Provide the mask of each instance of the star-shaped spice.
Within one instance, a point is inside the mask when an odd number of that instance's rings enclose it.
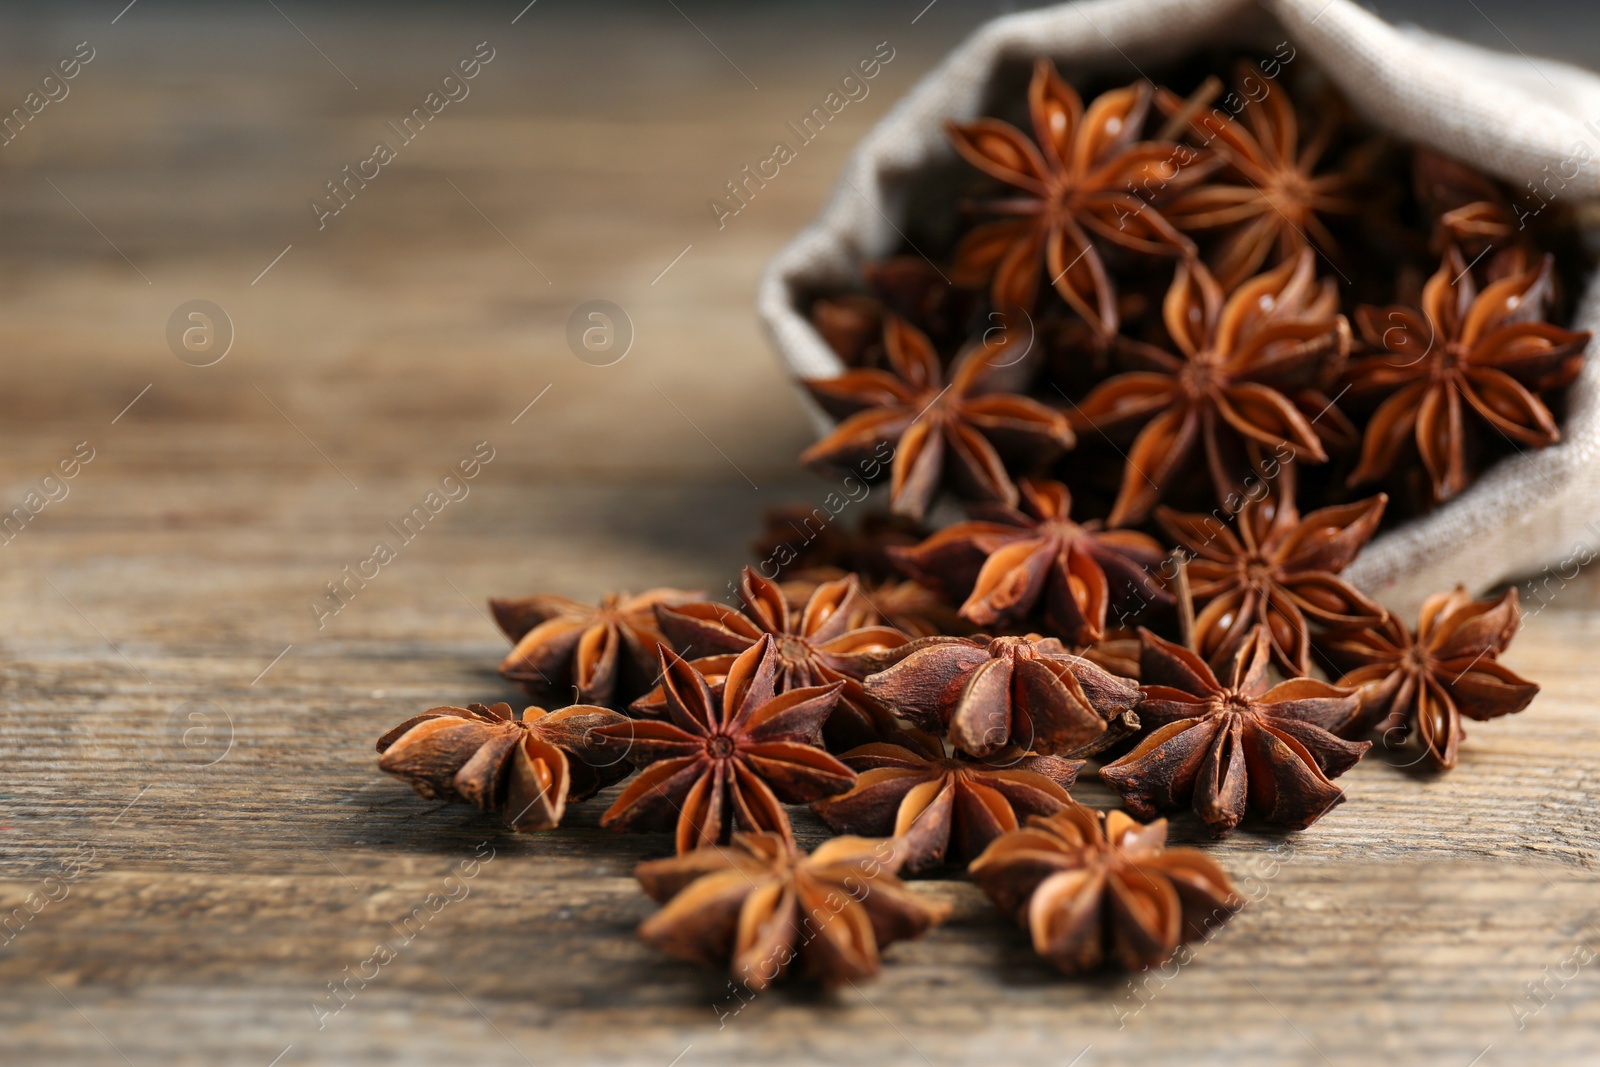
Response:
[[[1165,819],[1144,826],[1118,811],[1105,814],[1074,804],[1049,817],[1033,816],[1025,827],[999,837],[968,869],[973,879],[993,899],[999,911],[1029,931],[1035,951],[1069,975],[1096,970],[1111,962],[1133,972],[1162,964],[1184,943],[1206,937],[1243,905],[1226,873],[1202,852],[1187,848],[1164,848],[1167,831]]]
[[[897,880],[894,844],[855,837],[834,838],[807,855],[778,833],[736,834],[730,847],[703,848],[681,856],[639,864],[634,873],[646,893],[665,906],[638,928],[641,939],[676,957],[715,967],[727,966],[734,980],[757,992],[788,975],[794,962],[805,976],[827,987],[870,977],[881,969],[880,951],[894,941],[918,937],[947,916],[950,907],[930,902]]]
[[[866,608],[854,575],[818,585],[801,611],[791,608],[778,584],[745,567],[738,592],[746,610],[742,613],[724,604],[707,601],[660,608],[657,616],[663,633],[681,655],[697,655],[694,666],[710,678],[725,675],[734,657],[771,635],[777,666],[777,692],[842,682],[838,706],[825,731],[831,747],[840,750],[879,738],[885,725],[884,711],[861,690],[860,679],[875,668],[880,656],[907,643],[907,636],[892,627],[857,624]],[[652,694],[635,703],[633,709],[637,714],[658,715],[663,711],[658,696]]]
[[[1102,94],[1086,108],[1077,90],[1062,80],[1051,60],[1037,60],[1028,95],[1033,140],[1010,124],[992,119],[945,126],[955,148],[973,166],[1016,191],[1007,199],[982,203],[980,209],[1008,218],[978,226],[962,240],[955,253],[956,279],[991,279],[991,300],[998,311],[1034,309],[1042,271],[1065,301],[1102,340],[1116,336],[1119,326],[1116,294],[1099,246],[1102,241],[1139,254],[1172,255],[1193,253],[1193,246],[1141,192],[1171,193],[1201,176],[1202,168],[1183,166],[1195,153],[1170,142],[1140,141],[1154,89],[1145,81]]]
[[[976,626],[987,628],[1014,626],[1033,616],[1038,607],[1049,630],[1064,640],[1085,644],[1097,641],[1104,635],[1110,607],[1130,616],[1149,606],[1172,602],[1153,577],[1166,555],[1158,541],[1137,531],[1104,529],[1096,519],[1080,524],[1070,519],[1071,495],[1059,481],[1021,481],[1021,510],[992,506],[981,510],[982,519],[948,526],[913,548],[890,549],[891,556],[909,572],[930,584],[954,581],[965,598],[959,614]],[[967,579],[974,561],[982,561],[975,578]]]
[[[1360,693],[1308,678],[1297,678],[1269,687],[1269,646],[1264,630],[1256,629],[1253,641],[1240,650],[1225,687],[1201,658],[1189,650],[1143,631],[1141,720],[1150,731],[1133,750],[1098,772],[1134,815],[1145,818],[1191,806],[1217,837],[1234,830],[1248,809],[1272,826],[1303,830],[1344,799],[1344,793],[1330,782],[1358,762],[1371,743],[1344,741],[1335,734],[1348,728],[1359,712]]]
[[[836,832],[896,838],[906,871],[917,872],[952,862],[966,864],[1001,834],[1017,828],[1021,817],[1052,814],[1073,803],[1068,793],[1083,762],[1029,753],[1003,752],[982,760],[946,756],[938,739],[907,731],[894,743],[875,743],[847,752],[841,759],[861,776],[849,792],[814,803],[813,809]]]
[[[1156,519],[1173,540],[1193,555],[1186,564],[1194,600],[1204,607],[1194,622],[1195,649],[1219,672],[1225,670],[1259,627],[1266,632],[1274,659],[1289,676],[1310,674],[1310,619],[1326,626],[1353,628],[1378,625],[1386,615],[1384,609],[1338,576],[1375,532],[1388,498],[1383,493],[1364,501],[1323,508],[1301,517],[1288,482],[1278,496],[1262,493],[1243,506],[1230,529],[1213,516],[1158,509]]]
[[[898,318],[890,317],[885,324],[885,343],[891,371],[858,368],[831,379],[807,379],[803,384],[830,415],[843,420],[829,435],[806,450],[800,458],[806,466],[848,470],[859,466],[888,464],[890,472],[890,508],[896,513],[920,519],[942,485],[967,498],[1016,503],[1017,491],[1002,455],[1039,465],[1076,442],[1066,415],[1036,401],[1006,390],[1021,357],[1007,352],[1005,338],[980,340],[955,360],[948,384],[935,351],[925,335]]]
[[[623,592],[605,596],[598,606],[589,606],[563,597],[546,595],[521,598],[490,598],[490,607],[498,624],[515,645],[499,667],[502,676],[521,685],[536,699],[573,699],[575,690],[577,702],[621,708],[650,687],[658,646],[663,642],[654,617],[655,605],[681,603],[698,598],[702,594],[659,587],[634,596]]]
[[[1055,755],[1092,752],[1128,734],[1140,721],[1132,712],[1140,697],[1136,686],[1069,652],[1057,639],[1032,636],[983,639],[941,637],[921,639],[903,648],[898,663],[865,679],[866,691],[926,733],[945,734],[952,747],[970,756],[985,757],[1009,748]]]
[[[660,652],[668,721],[632,720],[595,729],[594,742],[625,753],[642,770],[602,817],[600,825],[618,830],[675,827],[678,853],[726,841],[733,829],[774,832],[789,840],[793,835],[783,803],[808,803],[848,789],[856,779],[853,771],[820,748],[820,728],[838,699],[840,684],[795,689],[774,696],[779,661],[772,636],[764,635],[736,659],[715,691],[688,662],[665,649]]]
[[[1355,318],[1374,354],[1352,361],[1345,376],[1352,402],[1381,400],[1366,427],[1360,463],[1349,479],[1351,485],[1383,477],[1414,444],[1428,473],[1435,498],[1441,502],[1460,493],[1470,481],[1469,460],[1478,426],[1487,425],[1495,435],[1524,448],[1544,448],[1561,438],[1555,420],[1537,393],[1566,387],[1577,377],[1591,333],[1563,329],[1540,319],[1551,288],[1552,260],[1548,255],[1534,269],[1491,283],[1481,291],[1458,251],[1450,247],[1439,270],[1426,282],[1420,308],[1362,306]]]
[[[1339,312],[1333,281],[1316,282],[1311,251],[1307,251],[1246,282],[1227,298],[1208,270],[1197,262],[1181,262],[1162,309],[1166,329],[1179,355],[1125,337],[1120,343],[1127,358],[1148,368],[1118,375],[1100,384],[1084,399],[1075,417],[1084,425],[1109,435],[1142,424],[1129,452],[1121,487],[1108,521],[1115,527],[1141,521],[1187,469],[1203,457],[1218,499],[1228,511],[1237,508],[1248,482],[1291,460],[1318,464],[1328,459],[1320,434],[1336,435],[1346,424],[1319,390],[1342,366],[1350,347],[1350,326]]]
[[[1525,710],[1540,688],[1496,661],[1519,627],[1521,614],[1515,587],[1496,598],[1474,600],[1460,587],[1451,592],[1436,594],[1424,602],[1415,636],[1393,617],[1377,628],[1333,634],[1320,644],[1328,658],[1348,671],[1337,684],[1362,689],[1362,715],[1346,732],[1358,735],[1370,729],[1379,731],[1387,744],[1405,742],[1418,746],[1430,770],[1445,771],[1457,765],[1459,743],[1465,737],[1462,716],[1482,721]]]
[[[624,716],[601,707],[578,705],[550,712],[531,706],[518,719],[508,704],[436,707],[389,730],[377,743],[380,769],[407,782],[424,798],[472,803],[481,810],[500,814],[513,829],[523,831],[557,827],[568,800],[583,800],[631,772],[632,764],[614,750],[594,743],[589,732],[597,727],[629,722]]]
[[[1294,104],[1280,82],[1263,78],[1250,63],[1239,64],[1233,97],[1242,101],[1242,122],[1215,108],[1195,110],[1170,90],[1157,90],[1156,105],[1168,116],[1183,115],[1195,139],[1228,164],[1222,174],[1202,185],[1181,192],[1163,211],[1177,228],[1190,232],[1217,232],[1224,235],[1212,256],[1214,270],[1224,288],[1231,289],[1258,271],[1275,251],[1278,261],[1296,258],[1313,243],[1325,252],[1334,253],[1338,245],[1321,220],[1324,215],[1351,215],[1359,211],[1361,182],[1355,173],[1321,168],[1334,130],[1332,122],[1324,122],[1308,142],[1302,145]]]

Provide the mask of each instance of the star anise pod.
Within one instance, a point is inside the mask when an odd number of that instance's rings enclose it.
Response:
[[[893,743],[873,743],[848,752],[841,759],[861,776],[851,791],[813,803],[813,810],[836,832],[896,838],[907,872],[924,871],[948,862],[967,863],[1001,834],[1016,829],[1022,816],[1051,814],[1073,803],[1069,792],[1083,761],[1027,753],[1003,752],[982,760],[947,756],[939,740],[907,730]]]
[[[1193,152],[1171,143],[1140,140],[1154,89],[1147,81],[1101,94],[1086,109],[1078,92],[1061,78],[1051,60],[1041,58],[1036,63],[1028,95],[1033,140],[1010,124],[992,119],[945,126],[955,148],[971,165],[1017,191],[1011,198],[979,205],[985,212],[1012,217],[978,226],[962,239],[954,255],[957,279],[990,279],[993,306],[1001,312],[1034,309],[1042,273],[1102,340],[1115,336],[1119,327],[1116,293],[1097,242],[1106,242],[1137,253],[1164,255],[1192,254],[1193,246],[1137,189],[1178,189],[1199,177],[1197,170],[1178,165]]]
[[[789,505],[766,512],[763,531],[752,547],[761,561],[760,571],[777,579],[787,579],[796,572],[832,568],[855,573],[865,580],[883,580],[900,574],[887,552],[892,547],[916,544],[930,532],[922,524],[904,516],[878,511],[866,512],[853,526],[838,519],[838,515],[851,501],[834,492],[820,506]]]
[[[953,596],[967,595],[959,614],[974,625],[986,628],[1013,626],[1039,613],[1050,631],[1064,640],[1086,644],[1100,640],[1106,628],[1109,608],[1131,616],[1146,606],[1171,603],[1171,598],[1151,576],[1167,555],[1155,539],[1136,531],[1104,529],[1098,519],[1079,524],[1070,518],[1071,494],[1060,482],[1023,480],[1020,484],[1021,510],[997,506],[974,510],[983,518],[948,526],[913,548],[890,549],[890,555],[908,572],[930,584],[954,581]],[[974,561],[982,561],[975,577],[969,577]]]
[[[535,699],[568,699],[620,708],[650,687],[658,645],[663,641],[654,616],[655,605],[681,603],[699,598],[701,593],[661,588],[634,595],[619,593],[606,595],[598,606],[590,606],[562,597],[491,598],[489,603],[497,623],[515,645],[499,667],[502,676],[521,685]]]
[[[1310,674],[1310,620],[1329,627],[1356,628],[1378,625],[1386,616],[1384,609],[1338,576],[1375,533],[1388,499],[1383,493],[1363,501],[1327,507],[1302,516],[1294,501],[1290,482],[1277,495],[1263,494],[1251,499],[1237,512],[1231,530],[1212,515],[1184,514],[1160,507],[1155,515],[1159,524],[1177,544],[1193,555],[1185,564],[1196,604],[1202,607],[1194,626],[1194,647],[1215,671],[1224,671],[1259,628],[1265,632],[1273,658],[1287,675],[1302,676]]]
[[[1371,743],[1344,741],[1335,734],[1348,728],[1360,710],[1360,693],[1308,678],[1297,678],[1269,687],[1270,649],[1265,630],[1257,628],[1252,642],[1239,650],[1225,687],[1197,654],[1143,630],[1141,721],[1150,732],[1128,753],[1098,772],[1134,815],[1144,818],[1190,805],[1217,837],[1234,830],[1248,809],[1271,826],[1303,830],[1344,799],[1344,793],[1330,782],[1358,762]]]
[[[1032,816],[1025,827],[999,837],[968,869],[973,879],[993,899],[999,911],[1029,931],[1035,951],[1069,975],[1096,970],[1111,962],[1133,972],[1162,964],[1184,943],[1206,937],[1243,905],[1226,873],[1200,850],[1166,847],[1166,820],[1142,825],[1121,812],[1102,813],[1074,804],[1050,816]]]
[[[1318,173],[1335,129],[1327,120],[1303,147],[1294,106],[1281,83],[1264,79],[1248,62],[1239,64],[1235,97],[1244,100],[1242,123],[1215,108],[1197,112],[1173,92],[1158,89],[1155,102],[1167,116],[1185,114],[1193,137],[1228,164],[1221,177],[1182,192],[1163,209],[1171,224],[1186,232],[1220,231],[1224,236],[1212,255],[1214,272],[1225,289],[1232,289],[1260,270],[1275,251],[1278,261],[1296,258],[1312,244],[1326,253],[1335,254],[1337,243],[1322,221],[1324,215],[1350,215],[1359,211],[1361,182],[1355,174],[1335,169]],[[1248,89],[1253,82],[1265,92],[1259,98]]]
[[[1129,451],[1121,487],[1107,522],[1118,527],[1142,520],[1202,453],[1218,498],[1229,511],[1237,507],[1248,478],[1261,476],[1267,463],[1323,462],[1328,458],[1319,434],[1337,434],[1344,422],[1319,390],[1325,379],[1337,374],[1350,350],[1350,325],[1337,311],[1337,292],[1331,279],[1315,281],[1312,252],[1307,251],[1248,281],[1227,297],[1202,263],[1181,262],[1162,309],[1167,331],[1180,356],[1126,337],[1120,342],[1126,357],[1150,369],[1116,375],[1095,388],[1078,408],[1077,420],[1105,434],[1143,424]]]
[[[754,992],[787,975],[796,961],[804,975],[827,987],[873,976],[881,969],[880,951],[894,941],[918,937],[948,916],[949,905],[936,904],[909,889],[895,877],[895,851],[891,842],[839,836],[807,855],[778,833],[736,834],[730,847],[712,847],[639,865],[634,874],[647,894],[666,906],[639,926],[640,938],[675,957],[715,967],[727,966],[733,978]]]
[[[657,615],[662,631],[681,655],[699,654],[693,665],[712,678],[726,673],[734,657],[758,643],[764,635],[772,635],[777,665],[777,692],[842,682],[838,706],[826,729],[830,747],[839,750],[879,738],[885,724],[885,713],[862,690],[859,680],[876,667],[879,655],[904,645],[908,637],[892,627],[856,625],[864,604],[854,575],[817,586],[802,610],[791,609],[780,586],[745,567],[738,590],[745,612],[711,601],[661,607]],[[659,698],[653,693],[632,705],[636,714],[659,715],[662,710]]]
[[[1383,476],[1413,442],[1430,477],[1435,498],[1441,502],[1458,494],[1469,483],[1468,456],[1476,423],[1485,424],[1517,446],[1543,448],[1561,438],[1555,420],[1537,393],[1566,387],[1577,377],[1591,333],[1563,329],[1539,319],[1551,287],[1552,259],[1548,256],[1533,270],[1493,282],[1481,291],[1456,248],[1450,247],[1439,270],[1425,284],[1421,308],[1362,306],[1355,315],[1363,336],[1376,353],[1352,361],[1345,376],[1353,402],[1382,399],[1367,425],[1359,467],[1348,478],[1351,485]]]
[[[389,730],[377,743],[380,769],[409,783],[423,798],[472,803],[481,810],[500,814],[513,829],[522,831],[558,826],[568,800],[583,800],[630,773],[633,765],[614,750],[594,743],[589,732],[597,727],[629,722],[624,716],[600,707],[577,705],[550,712],[531,706],[518,719],[506,703],[490,706],[436,707]]]
[[[677,852],[726,841],[734,827],[748,831],[770,831],[792,840],[792,830],[782,803],[808,803],[850,788],[856,774],[820,747],[820,728],[837,701],[841,684],[793,689],[775,696],[779,659],[772,636],[764,635],[738,657],[715,691],[690,663],[662,648],[662,672],[668,721],[631,720],[594,729],[595,742],[625,753],[642,770],[602,817],[600,825],[618,830],[664,828],[675,823]]]
[[[965,635],[974,631],[973,627],[959,615],[956,608],[938,591],[913,580],[895,579],[872,581],[856,575],[860,598],[850,620],[851,629],[880,625],[889,626],[912,638],[942,635]],[[809,599],[823,583],[849,577],[846,573],[833,567],[799,571],[793,579],[782,583],[784,596],[792,611],[801,612]]]
[[[1460,586],[1450,593],[1435,594],[1424,602],[1415,636],[1393,617],[1377,628],[1332,634],[1320,644],[1329,659],[1348,671],[1337,684],[1362,689],[1362,716],[1345,732],[1353,736],[1377,729],[1388,743],[1398,737],[1419,747],[1429,768],[1443,772],[1456,766],[1460,741],[1465,737],[1462,716],[1483,721],[1524,710],[1540,689],[1497,661],[1519,626],[1521,614],[1515,587],[1494,598],[1474,601]]]
[[[933,637],[916,641],[898,651],[896,664],[865,679],[866,691],[922,731],[946,735],[953,749],[980,759],[1009,748],[1055,755],[1091,753],[1129,734],[1140,723],[1133,711],[1139,696],[1136,686],[1071,653],[1057,639],[1032,636],[979,639]]]
[[[1076,442],[1066,416],[1042,403],[1004,389],[1020,358],[1006,352],[1006,342],[981,339],[956,359],[946,386],[944,371],[926,335],[893,316],[885,324],[885,343],[891,371],[858,368],[831,379],[808,379],[802,383],[830,415],[843,420],[829,435],[803,452],[800,462],[818,468],[845,468],[874,462],[890,464],[890,508],[896,513],[920,519],[942,484],[969,498],[1016,503],[1017,491],[1002,456],[1011,455],[1039,465]]]
[[[1534,243],[1518,218],[1512,203],[1500,184],[1453,159],[1420,147],[1413,151],[1413,173],[1416,195],[1435,221],[1430,243],[1431,251],[1442,256],[1453,244],[1474,264],[1493,251],[1483,275],[1495,279],[1526,272],[1539,258]]]

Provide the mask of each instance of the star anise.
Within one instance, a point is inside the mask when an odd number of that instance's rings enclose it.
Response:
[[[572,699],[576,692],[576,701],[620,708],[649,688],[658,646],[664,641],[655,623],[654,606],[695,600],[703,594],[659,587],[634,596],[626,593],[607,594],[596,608],[559,596],[490,599],[490,607],[499,626],[515,645],[500,666],[501,676],[518,683],[535,699]]]
[[[506,703],[490,706],[436,707],[389,730],[377,743],[380,769],[407,782],[424,798],[473,803],[481,810],[500,814],[513,829],[523,831],[558,826],[568,800],[583,800],[631,772],[631,762],[589,738],[593,728],[629,722],[624,716],[600,707],[577,705],[550,712],[531,706],[518,719]]]
[[[1413,172],[1416,195],[1435,221],[1429,245],[1435,254],[1443,255],[1451,245],[1456,245],[1475,266],[1487,254],[1489,262],[1480,275],[1493,279],[1525,273],[1539,258],[1535,245],[1501,185],[1461,163],[1422,147],[1413,151]]]
[[[895,838],[907,871],[917,872],[952,862],[966,864],[1002,833],[1016,829],[1022,816],[1051,814],[1073,803],[1069,792],[1083,761],[1025,753],[1003,752],[982,760],[946,756],[938,739],[907,730],[893,743],[873,743],[844,754],[842,760],[861,776],[849,792],[816,802],[812,808],[836,832]]]
[[[926,336],[902,320],[890,316],[885,326],[885,343],[892,372],[860,368],[829,379],[807,379],[803,384],[830,415],[843,420],[829,435],[803,452],[800,462],[819,468],[849,468],[856,464],[890,462],[890,508],[896,513],[920,519],[942,484],[968,498],[1016,503],[1017,491],[1002,456],[1009,455],[1039,465],[1075,443],[1067,417],[1042,403],[1003,389],[1021,358],[1006,352],[1007,340],[981,339],[956,359],[947,386],[940,362]]]
[[[601,825],[619,830],[664,828],[675,823],[677,852],[726,841],[734,827],[749,831],[771,831],[791,840],[792,830],[782,803],[808,803],[850,788],[856,774],[820,747],[820,728],[837,701],[841,684],[793,689],[775,696],[779,659],[772,636],[764,635],[738,657],[715,691],[689,663],[666,649],[660,652],[668,721],[631,720],[593,730],[596,743],[624,752],[642,770],[601,818]]]
[[[1377,729],[1387,743],[1402,740],[1418,746],[1429,768],[1440,771],[1452,769],[1457,763],[1459,742],[1465,737],[1462,716],[1483,721],[1524,710],[1540,689],[1497,661],[1518,628],[1521,614],[1515,587],[1495,599],[1473,600],[1460,586],[1451,592],[1433,595],[1424,602],[1415,636],[1393,617],[1377,628],[1332,634],[1321,646],[1330,660],[1348,671],[1337,684],[1362,689],[1362,716],[1345,732],[1353,736]]]
[[[975,630],[941,593],[916,581],[891,579],[874,581],[856,575],[860,599],[850,619],[851,629],[880,625],[889,626],[912,638],[941,635],[967,635]],[[847,574],[835,568],[821,568],[797,572],[793,579],[781,583],[784,596],[792,611],[800,612],[821,583],[847,578]]]
[[[1084,425],[1108,434],[1143,424],[1129,451],[1121,488],[1107,522],[1118,527],[1141,520],[1202,452],[1218,499],[1229,511],[1237,507],[1249,476],[1261,477],[1268,463],[1323,462],[1328,458],[1319,434],[1336,434],[1343,421],[1319,390],[1325,379],[1338,373],[1349,351],[1351,330],[1338,309],[1333,280],[1315,281],[1312,252],[1307,251],[1244,283],[1224,302],[1223,290],[1200,262],[1180,263],[1162,311],[1168,334],[1181,356],[1125,337],[1120,343],[1127,358],[1150,369],[1115,375],[1094,389],[1082,403],[1076,417]]]
[[[1450,247],[1439,270],[1425,284],[1421,308],[1362,306],[1355,315],[1363,336],[1376,354],[1353,360],[1345,376],[1353,402],[1382,399],[1366,428],[1360,463],[1349,479],[1351,485],[1383,476],[1413,442],[1429,474],[1435,499],[1442,501],[1457,495],[1469,483],[1468,456],[1476,423],[1484,424],[1517,446],[1543,448],[1561,438],[1555,420],[1537,393],[1566,387],[1577,377],[1591,333],[1563,329],[1539,319],[1551,288],[1552,259],[1548,256],[1533,270],[1493,282],[1481,292],[1457,249]]]
[[[1001,836],[970,866],[969,873],[1002,912],[1030,932],[1035,951],[1068,975],[1089,972],[1112,962],[1132,972],[1158,965],[1170,958],[1182,943],[1206,937],[1243,905],[1225,871],[1195,848],[1165,848],[1167,828],[1165,819],[1144,826],[1121,812],[1102,813],[1074,804],[1050,816],[1031,816],[1026,827]]]
[[[1197,654],[1143,630],[1141,719],[1149,732],[1129,753],[1100,769],[1100,778],[1121,796],[1127,809],[1142,819],[1190,805],[1217,837],[1234,830],[1248,809],[1272,826],[1303,830],[1344,799],[1344,793],[1330,782],[1358,762],[1371,743],[1344,741],[1335,734],[1348,728],[1359,712],[1360,693],[1308,678],[1297,678],[1268,687],[1269,642],[1263,629],[1256,629],[1253,641],[1239,650],[1225,687]]]
[[[634,874],[647,894],[666,906],[639,926],[640,938],[673,956],[711,966],[727,966],[733,978],[752,991],[760,991],[789,973],[794,962],[806,976],[826,986],[872,977],[881,969],[880,951],[894,941],[918,937],[947,916],[950,906],[932,903],[895,878],[896,861],[893,843],[853,837],[835,837],[807,856],[780,834],[736,834],[730,847],[713,847],[639,865]]]
[[[869,293],[848,293],[819,297],[810,308],[811,324],[848,367],[875,367],[884,365],[883,322],[887,314],[897,315],[925,332],[938,344],[957,341],[967,313],[965,297],[935,265],[917,254],[861,262],[861,271]]]
[[[829,745],[837,751],[879,738],[885,725],[885,713],[862,690],[859,680],[874,669],[879,655],[906,644],[907,636],[888,626],[857,626],[864,603],[854,576],[819,584],[802,610],[791,609],[780,586],[745,567],[738,590],[745,612],[711,601],[661,607],[657,615],[662,631],[681,655],[699,654],[693,664],[704,674],[715,677],[725,674],[732,659],[771,634],[777,663],[777,691],[842,682],[838,706],[826,729]],[[633,704],[636,714],[660,715],[662,708],[654,693]]]
[[[1195,648],[1218,673],[1226,669],[1259,628],[1265,632],[1273,658],[1286,674],[1299,677],[1310,673],[1310,619],[1325,626],[1354,628],[1378,625],[1387,615],[1383,608],[1337,576],[1375,533],[1388,499],[1383,493],[1360,502],[1327,507],[1301,516],[1288,483],[1276,495],[1260,494],[1240,508],[1231,530],[1212,515],[1182,514],[1160,507],[1155,518],[1173,540],[1193,556],[1185,563],[1195,603],[1203,607],[1194,623]]]
[[[762,562],[760,570],[776,579],[787,579],[796,572],[832,568],[855,573],[863,579],[880,581],[900,574],[887,552],[891,547],[912,545],[926,537],[929,531],[920,523],[903,516],[879,511],[867,512],[853,525],[840,520],[838,515],[851,501],[833,493],[820,506],[790,505],[766,512],[763,531],[752,547]]]
[[[1337,243],[1322,221],[1322,215],[1352,215],[1360,209],[1360,181],[1355,174],[1339,170],[1318,172],[1334,131],[1332,122],[1325,121],[1303,147],[1294,105],[1280,83],[1262,78],[1248,62],[1239,64],[1234,97],[1243,101],[1243,123],[1214,108],[1196,112],[1174,93],[1162,88],[1156,94],[1157,106],[1170,117],[1183,114],[1194,138],[1227,164],[1222,177],[1184,191],[1163,209],[1171,224],[1186,232],[1222,232],[1222,239],[1212,256],[1214,270],[1223,287],[1230,290],[1261,269],[1275,250],[1279,261],[1296,258],[1312,244],[1326,253],[1335,254]],[[1264,95],[1250,91],[1254,83]]]
[[[1089,644],[1103,637],[1110,607],[1130,616],[1146,606],[1170,603],[1172,599],[1151,576],[1166,555],[1157,540],[1132,530],[1105,530],[1097,519],[1080,524],[1071,520],[1071,494],[1059,481],[1021,481],[1021,510],[996,506],[975,510],[983,518],[948,526],[913,548],[890,549],[891,556],[908,572],[930,584],[955,580],[954,596],[967,595],[959,614],[970,622],[984,628],[1015,626],[1032,616],[1038,607],[1049,630],[1064,640]],[[973,561],[982,561],[975,578],[969,578]]]
[[[1116,294],[1097,242],[1107,242],[1138,253],[1162,255],[1192,254],[1193,246],[1137,189],[1177,190],[1200,176],[1196,169],[1178,166],[1192,152],[1170,143],[1140,140],[1154,89],[1147,81],[1101,94],[1086,110],[1077,91],[1062,79],[1051,60],[1037,60],[1028,94],[1033,140],[1009,123],[987,118],[967,125],[948,123],[946,129],[958,153],[979,170],[1016,190],[1013,198],[979,205],[985,212],[1012,217],[978,226],[961,241],[954,255],[957,279],[991,279],[992,304],[1001,311],[1034,309],[1042,271],[1065,301],[1103,340],[1115,336],[1119,327]]]
[[[1140,723],[1133,710],[1138,701],[1138,687],[1069,652],[1057,639],[1032,636],[979,639],[937,637],[918,640],[898,651],[896,664],[866,678],[866,692],[927,733],[946,734],[953,749],[982,759],[1009,748],[1055,755],[1094,752],[1131,732]]]

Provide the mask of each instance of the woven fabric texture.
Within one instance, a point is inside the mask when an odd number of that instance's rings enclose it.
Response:
[[[1047,54],[1069,79],[1140,71],[1205,46],[1228,43],[1268,48],[1284,40],[1334,82],[1364,118],[1400,139],[1431,147],[1521,188],[1545,181],[1564,161],[1589,160],[1558,192],[1575,203],[1600,199],[1600,76],[1567,64],[1490,51],[1415,29],[1392,26],[1347,0],[1090,0],[1003,17],[983,26],[933,70],[855,147],[821,215],[773,258],[758,290],[758,310],[785,364],[795,378],[835,375],[843,368],[803,315],[804,295],[858,284],[860,260],[900,251],[904,238],[899,228],[908,180],[927,166],[954,158],[941,127],[945,120],[969,121],[981,114],[990,80],[1002,66]],[[1512,456],[1489,470],[1455,500],[1374,540],[1345,575],[1390,608],[1411,617],[1425,595],[1460,583],[1475,591],[1600,549],[1600,342],[1595,343],[1570,396],[1561,441],[1549,449]],[[1600,277],[1588,278],[1571,327],[1600,333]],[[828,423],[812,406],[820,430]]]

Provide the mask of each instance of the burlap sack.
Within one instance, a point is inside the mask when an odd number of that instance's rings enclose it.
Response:
[[[1531,182],[1577,204],[1600,198],[1600,76],[1561,63],[1493,52],[1411,28],[1394,28],[1347,0],[1094,0],[1006,16],[984,26],[919,83],[857,146],[821,215],[773,259],[759,289],[758,308],[783,360],[796,378],[837,374],[842,365],[804,318],[803,294],[859,284],[858,261],[899,251],[903,239],[897,227],[908,175],[953,157],[941,127],[944,119],[970,121],[981,113],[986,85],[1000,64],[1050,55],[1069,79],[1098,74],[1128,74],[1205,46],[1232,43],[1265,50],[1284,39],[1332,79],[1366,119],[1403,140],[1432,147],[1523,189]],[[1461,583],[1476,591],[1508,579],[1549,572],[1571,578],[1574,565],[1600,554],[1600,347],[1597,341],[1572,391],[1560,444],[1501,461],[1454,501],[1373,541],[1345,576],[1407,618],[1430,592]],[[1600,279],[1589,278],[1572,328],[1600,332]]]

